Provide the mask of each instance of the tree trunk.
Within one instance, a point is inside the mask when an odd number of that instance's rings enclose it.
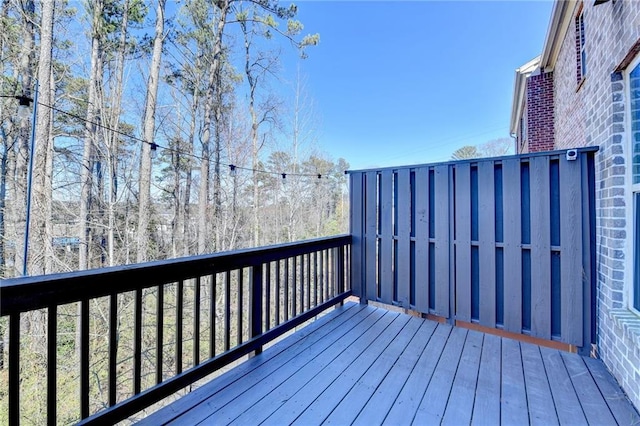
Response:
[[[222,92],[223,88],[222,73],[222,41],[229,5],[229,0],[221,0],[216,3],[219,8],[220,15],[217,23],[213,53],[210,63],[210,77],[204,109],[205,113],[202,143],[202,158],[200,173],[200,185],[198,205],[198,253],[205,253],[207,249],[207,215],[209,196],[209,170],[212,117],[216,126],[215,137],[215,150],[216,160],[219,168],[220,143],[221,135],[220,131],[222,112]],[[216,169],[217,173],[216,180],[218,187],[214,195],[216,204],[219,200],[219,169]]]
[[[29,141],[30,119],[26,117],[18,120],[15,149],[17,149],[14,169],[15,177],[11,199],[15,200],[12,204],[10,211],[11,215],[10,222],[14,225],[15,237],[15,275],[21,275],[24,263],[24,237],[26,210],[26,193],[27,171],[29,152]],[[17,70],[17,76],[21,81],[21,89],[23,94],[28,96],[32,95],[32,88],[34,64],[34,39],[35,35],[34,22],[35,17],[33,1],[29,0],[21,4],[23,20],[22,34],[23,34]]]
[[[115,221],[118,185],[117,170],[118,162],[119,136],[116,132],[112,131],[108,135],[107,146],[108,151],[107,158],[107,165],[109,172],[108,226],[107,231],[107,257],[109,266],[115,265],[115,229],[116,225]],[[127,46],[129,7],[129,0],[125,0],[123,7],[123,13],[121,25],[121,31],[115,67],[115,81],[113,85],[113,97],[111,101],[112,106],[109,119],[109,128],[114,129],[119,129],[124,76],[124,66]]]
[[[79,210],[79,271],[89,268],[90,240],[89,213],[91,206],[93,178],[93,169],[96,141],[98,135],[95,123],[99,120],[101,108],[98,104],[97,90],[102,81],[102,42],[101,38],[102,26],[103,0],[95,0],[93,4],[91,54],[91,68],[88,89],[87,120],[85,127],[85,139],[81,170],[81,192]]]
[[[153,51],[148,83],[145,107],[143,138],[147,143],[143,143],[141,147],[140,179],[139,188],[139,205],[137,239],[137,262],[148,260],[148,245],[149,236],[148,231],[151,205],[150,201],[151,163],[151,143],[154,143],[155,111],[157,103],[157,96],[164,35],[164,18],[165,0],[158,0]]]
[[[49,165],[53,151],[51,144],[51,122],[52,110],[48,108],[38,108],[37,113],[36,124],[36,142],[33,171],[34,175],[33,184],[33,191],[34,199],[31,218],[33,233],[31,263],[31,274],[44,274],[52,272],[53,252],[52,248],[51,201],[52,194],[50,169]],[[52,53],[53,45],[54,1],[43,1],[42,6],[42,13],[40,29],[40,45],[38,71],[39,103],[46,105],[53,105]],[[44,254],[44,261],[39,262],[33,255]]]

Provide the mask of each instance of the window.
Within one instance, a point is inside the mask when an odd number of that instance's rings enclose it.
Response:
[[[640,311],[640,192],[634,192],[634,210],[635,214],[634,221],[634,251],[633,249],[634,256],[633,295],[633,305],[636,310]]]
[[[586,62],[585,39],[585,34],[584,13],[582,9],[582,5],[580,5],[580,8],[576,17],[575,22],[575,29],[576,51],[577,65],[576,69],[577,77],[577,82],[580,83],[586,75]]]
[[[629,153],[631,202],[627,204],[631,207],[630,218],[630,226],[632,226],[632,245],[631,249],[632,259],[629,265],[633,274],[631,292],[631,298],[633,306],[636,310],[640,311],[640,57],[634,60],[629,67],[628,79],[629,97],[629,115],[630,119],[629,140]]]

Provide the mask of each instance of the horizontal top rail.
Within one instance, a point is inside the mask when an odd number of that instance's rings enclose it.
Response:
[[[250,248],[218,253],[104,268],[66,273],[8,279],[0,281],[0,316],[4,316],[44,308],[49,306],[65,304],[134,290],[234,269],[258,265],[285,257],[300,255],[351,243],[351,235],[334,236],[256,248]]]
[[[508,156],[488,157],[474,158],[468,159],[431,163],[398,166],[380,167],[364,169],[349,170],[345,171],[346,174],[372,172],[374,171],[379,172],[387,170],[395,171],[405,169],[411,169],[427,167],[432,167],[444,165],[471,163],[476,163],[479,161],[493,161],[499,163],[508,160],[516,158],[523,160],[536,157],[557,157],[563,155],[565,155],[568,150],[563,150],[545,151]],[[579,153],[587,153],[591,152],[595,153],[599,150],[599,146],[590,146],[588,147],[581,147],[573,149]]]

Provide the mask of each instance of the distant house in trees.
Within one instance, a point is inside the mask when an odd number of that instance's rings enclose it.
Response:
[[[619,0],[587,0],[583,1],[555,1],[549,27],[541,55],[516,70],[510,131],[516,140],[516,152],[521,153],[589,146],[600,146],[595,162],[597,287],[597,352],[620,383],[636,407],[640,407],[640,2]]]

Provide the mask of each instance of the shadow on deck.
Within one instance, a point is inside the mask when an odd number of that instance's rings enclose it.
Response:
[[[556,350],[439,323],[364,305],[349,303],[274,345],[268,349],[141,421],[140,424],[292,424],[433,424],[437,423],[456,424],[616,424],[631,425],[640,423],[640,417],[616,382],[600,361]]]

